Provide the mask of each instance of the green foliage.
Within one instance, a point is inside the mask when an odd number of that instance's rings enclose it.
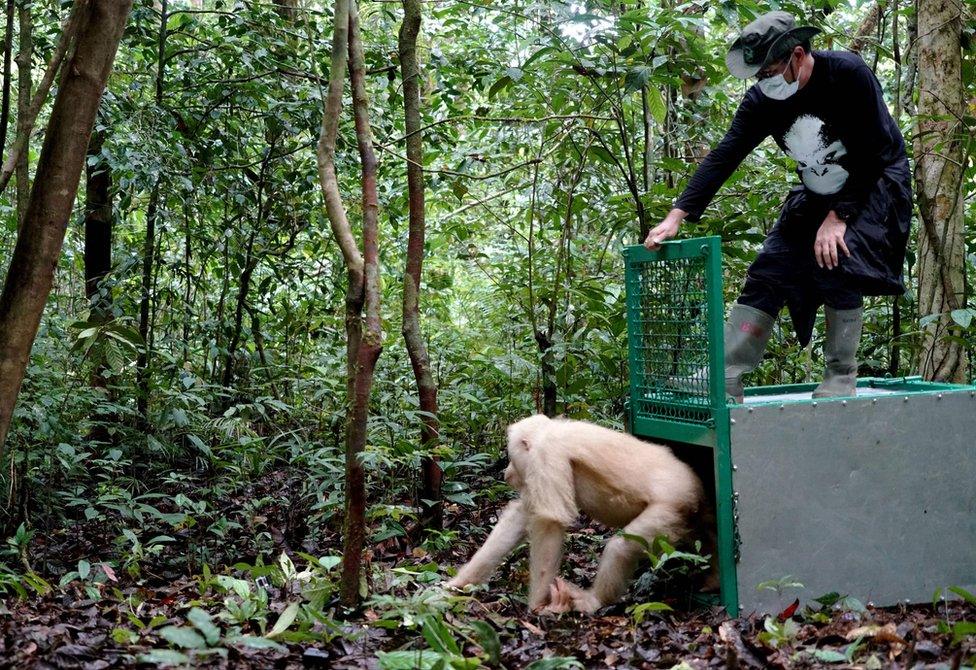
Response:
[[[328,611],[336,596],[336,539],[342,524],[346,393],[345,270],[323,210],[315,156],[332,28],[330,11],[309,5],[287,13],[271,3],[206,3],[200,12],[171,4],[165,32],[162,103],[156,103],[160,13],[148,4],[134,7],[97,123],[106,144],[88,163],[112,172],[113,270],[98,286],[98,310],[83,296],[84,226],[71,220],[53,292],[35,343],[0,471],[5,498],[0,524],[8,541],[0,558],[0,591],[24,598],[63,587],[104,599],[114,586],[109,570],[141,587],[173,569],[195,573],[200,593],[220,599],[211,611],[192,606],[178,622],[128,611],[113,635],[119,643],[158,645],[141,658],[148,663],[187,665],[232,646],[268,647],[340,635]],[[705,150],[720,139],[744,90],[725,73],[724,54],[729,32],[767,8],[760,2],[730,3],[427,3],[420,48],[427,233],[421,300],[422,325],[439,391],[437,457],[444,470],[444,502],[459,515],[509,495],[490,467],[503,453],[505,424],[543,407],[545,389],[553,389],[556,412],[621,428],[627,391],[625,298],[619,249],[667,212]],[[416,521],[414,498],[420,461],[431,453],[419,441],[420,411],[411,366],[399,333],[408,210],[396,38],[400,17],[396,3],[366,3],[362,6],[372,129],[380,160],[378,179],[384,342],[372,394],[364,466],[368,474],[370,544],[404,541]],[[500,644],[494,627],[453,621],[468,599],[427,588],[442,565],[401,564],[372,578],[377,625],[419,632],[426,650],[387,655],[384,663],[463,667],[499,662]],[[731,302],[778,209],[792,164],[768,143],[736,170],[700,223],[687,223],[681,235],[720,234],[724,240],[726,302]],[[921,343],[911,248],[906,296],[867,299],[861,371],[911,373]],[[795,347],[788,324],[781,322],[752,384],[803,381],[818,374],[821,322],[810,354]],[[337,174],[354,231],[361,225],[358,158],[351,115],[342,114],[336,158]],[[777,6],[815,19],[840,49],[863,10],[835,2],[786,0]],[[160,193],[147,338],[138,329],[148,203],[156,186]],[[88,538],[103,551],[32,565],[32,536],[59,537],[63,531]],[[644,547],[662,579],[696,573],[708,559],[658,542]],[[17,227],[12,186],[0,198],[0,258],[9,258]],[[38,63],[46,60],[59,27],[57,12],[37,12]],[[966,305],[945,315],[955,323],[951,336],[976,345],[975,313]],[[888,37],[878,50],[878,75],[889,101],[897,90]],[[976,270],[975,198],[964,195],[968,270]],[[419,540],[428,553],[447,550],[463,532],[454,527]],[[139,417],[135,362],[147,354],[147,417]],[[654,600],[630,609],[636,622],[665,609]],[[769,641],[787,644],[792,632],[774,621]],[[838,597],[822,608],[864,609],[856,600]],[[973,58],[966,52],[967,100],[973,97]],[[553,658],[530,667],[574,667],[576,660]],[[680,93],[683,82],[705,83],[693,98]],[[266,565],[261,557],[281,555],[281,534],[293,552]],[[892,333],[892,311],[899,305],[903,331]],[[945,622],[954,635],[966,630],[966,622]],[[968,161],[963,183],[972,184],[976,166]],[[416,589],[404,598],[383,590]],[[472,657],[464,640],[483,651]],[[777,592],[797,585],[779,580]]]

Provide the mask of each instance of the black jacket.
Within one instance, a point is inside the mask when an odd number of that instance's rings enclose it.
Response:
[[[851,279],[852,287],[867,295],[903,294],[903,267],[912,211],[911,177],[902,136],[887,108],[877,78],[858,55],[849,52],[815,51],[813,73],[805,86],[782,102],[766,97],[755,84],[747,92],[724,138],[700,165],[675,205],[689,213],[688,219],[696,222],[719,188],[743,160],[765,137],[772,136],[782,150],[796,161],[802,187],[793,190],[786,199],[777,225],[788,238],[809,242],[808,253],[813,256],[812,236],[831,208],[848,223],[845,241],[852,255],[842,259],[838,271]]]

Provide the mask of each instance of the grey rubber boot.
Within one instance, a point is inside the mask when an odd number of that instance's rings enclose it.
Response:
[[[744,393],[741,377],[758,366],[771,334],[775,318],[758,309],[735,302],[725,324],[724,333],[725,357],[725,383],[726,393],[739,403],[743,403]]]
[[[825,306],[826,326],[826,338],[824,346],[825,370],[824,379],[812,394],[814,398],[855,396],[856,392],[857,362],[856,355],[863,324],[863,308],[837,310]]]

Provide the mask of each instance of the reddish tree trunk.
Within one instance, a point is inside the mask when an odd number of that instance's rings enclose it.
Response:
[[[349,0],[349,66],[357,143],[362,166],[363,258],[365,330],[357,352],[357,364],[349,415],[346,458],[347,493],[346,510],[346,536],[343,559],[342,600],[348,604],[358,603],[362,554],[365,538],[365,475],[360,459],[366,444],[369,400],[375,366],[382,349],[382,330],[380,312],[378,233],[377,162],[372,142],[365,85],[365,66],[358,19],[358,8],[355,0]]]
[[[423,154],[420,113],[420,74],[417,53],[417,42],[421,21],[421,0],[403,0],[404,17],[399,34],[399,49],[404,98],[409,214],[409,227],[402,304],[402,332],[410,359],[418,389],[420,409],[423,413],[421,428],[421,446],[425,453],[421,465],[421,481],[417,503],[421,511],[421,527],[441,529],[442,524],[441,486],[443,472],[432,453],[438,437],[437,400],[437,387],[432,374],[429,357],[420,328],[419,301],[425,238],[425,190],[423,170]]]
[[[336,0],[335,19],[328,89],[317,152],[320,182],[331,227],[346,265],[349,284],[346,297],[348,411],[346,425],[346,508],[342,575],[340,589],[342,601],[349,606],[359,602],[363,550],[365,542],[365,513],[366,507],[365,474],[360,458],[366,443],[369,398],[375,366],[382,349],[380,310],[378,241],[378,205],[376,183],[376,158],[373,150],[365,88],[365,69],[356,3],[352,0]],[[347,63],[350,75],[357,142],[362,166],[362,210],[363,250],[361,254],[352,233],[339,190],[334,164],[336,141]]]
[[[100,102],[131,6],[131,0],[92,0],[84,9],[74,52],[65,70],[52,110],[23,227],[18,237],[0,300],[0,451],[7,435],[16,399],[28,364],[30,352],[53,281],[54,274],[85,159],[89,138]]]

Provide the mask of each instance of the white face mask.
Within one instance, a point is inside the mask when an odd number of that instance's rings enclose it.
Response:
[[[784,100],[795,94],[799,87],[798,76],[794,75],[794,80],[791,84],[785,81],[785,72],[774,76],[759,80],[758,85],[762,93],[768,97],[775,100]],[[792,67],[792,58],[789,66]]]

